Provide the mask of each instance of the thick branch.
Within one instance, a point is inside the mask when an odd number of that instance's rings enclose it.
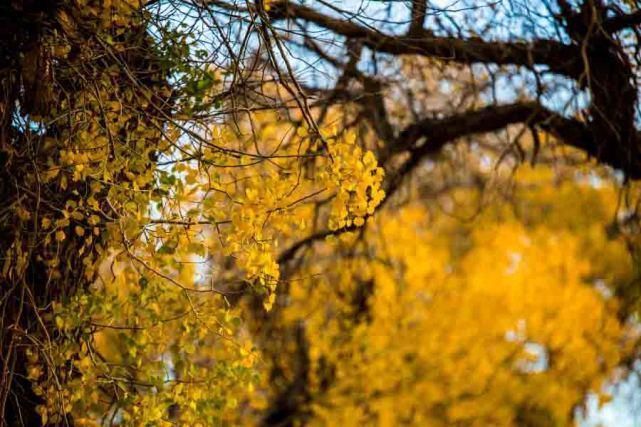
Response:
[[[608,32],[612,33],[641,25],[641,10],[638,10],[630,14],[618,15],[614,17],[607,19],[603,24],[603,28]]]
[[[526,123],[532,125],[538,125],[563,140],[567,144],[583,150],[592,155],[596,155],[595,148],[585,126],[581,122],[563,117],[549,110],[534,102],[525,102],[515,104],[496,106],[489,106],[478,110],[465,112],[440,119],[424,119],[409,126],[400,133],[397,139],[397,144],[390,148],[391,153],[396,153],[402,151],[419,152],[425,154],[432,154],[440,151],[443,145],[464,136],[495,131],[514,123]],[[425,143],[419,144],[422,138],[426,139]]]
[[[409,31],[409,35],[421,34],[423,30],[425,19],[426,10],[427,4],[427,0],[412,0],[411,21]]]
[[[361,39],[366,46],[377,51],[396,55],[409,54],[433,57],[448,61],[468,64],[477,63],[491,63],[499,65],[514,65],[531,67],[535,65],[545,65],[553,71],[575,79],[579,78],[583,70],[579,48],[548,39],[541,39],[530,42],[494,42],[476,38],[463,39],[452,37],[439,37],[426,33],[422,36],[412,35],[408,36],[402,35],[396,36],[388,35],[371,28],[346,20],[333,17],[319,12],[309,7],[286,1],[282,1],[271,7],[270,16],[273,20],[285,19],[300,19],[330,30],[339,35],[349,38]]]

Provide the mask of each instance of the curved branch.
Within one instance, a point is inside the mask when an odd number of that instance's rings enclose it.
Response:
[[[397,136],[397,143],[390,148],[392,154],[402,151],[419,152],[424,155],[437,153],[447,143],[461,137],[474,134],[492,132],[516,123],[526,123],[530,125],[538,125],[547,131],[562,139],[567,144],[583,150],[592,155],[596,155],[595,148],[587,129],[581,122],[563,117],[535,102],[524,102],[506,105],[490,106],[484,108],[453,115],[442,119],[425,119],[408,126]],[[425,144],[419,144],[422,138],[426,139]]]

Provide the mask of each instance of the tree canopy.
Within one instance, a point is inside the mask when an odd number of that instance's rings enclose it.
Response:
[[[5,426],[209,425],[455,425],[572,426],[585,412],[587,399],[609,402],[613,386],[635,374],[639,356],[641,143],[638,96],[641,61],[641,2],[624,0],[451,1],[145,0],[13,0],[0,3],[0,340],[0,419]]]

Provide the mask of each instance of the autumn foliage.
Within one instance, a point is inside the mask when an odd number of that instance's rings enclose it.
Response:
[[[0,418],[5,425],[168,425],[398,425],[441,426],[458,425],[571,426],[590,395],[604,404],[611,398],[608,386],[626,378],[639,354],[639,252],[637,155],[626,112],[584,121],[525,101],[509,105],[483,105],[477,91],[506,69],[493,69],[479,77],[460,63],[525,64],[498,58],[475,38],[467,40],[481,53],[453,51],[452,64],[426,47],[395,51],[396,36],[383,37],[296,2],[259,1],[255,3],[87,0],[41,2],[26,0],[1,5],[0,132],[0,285],[1,333]],[[344,70],[331,90],[315,90],[297,78],[290,42],[278,22],[304,20],[346,38],[346,63],[332,65]],[[386,65],[401,78],[394,85],[358,69],[365,48],[399,56]],[[303,31],[303,46],[332,64],[331,49]],[[409,41],[425,36],[416,25],[427,13],[414,1]],[[600,149],[595,141],[615,134],[622,149]],[[594,65],[588,83],[603,83],[604,70]],[[550,70],[577,79],[571,64]],[[593,91],[593,103],[606,102],[601,91],[579,82]],[[568,25],[573,41],[581,30]],[[432,107],[441,112],[419,119]],[[426,111],[409,111],[421,102]]]

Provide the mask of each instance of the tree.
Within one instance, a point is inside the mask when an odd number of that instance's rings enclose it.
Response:
[[[30,358],[48,359],[48,374],[54,373],[51,346],[64,338],[52,328],[54,304],[87,287],[95,273],[95,267],[106,247],[104,236],[105,221],[117,214],[131,194],[134,178],[140,179],[138,186],[145,187],[151,179],[153,158],[161,148],[162,113],[167,114],[171,104],[166,72],[153,56],[155,49],[140,14],[126,2],[118,2],[109,7],[97,3],[16,2],[2,5],[2,74],[1,129],[2,197],[5,202],[1,226],[3,263],[2,276],[2,387],[0,405],[3,421],[10,425],[38,425],[47,421],[46,412],[36,410],[43,397],[30,381],[38,377],[38,368],[29,368]],[[54,355],[66,364],[73,363],[74,354]],[[127,182],[116,190],[113,184]],[[130,200],[142,202],[138,195]]]
[[[636,313],[637,291],[633,254],[637,244],[635,180],[639,178],[639,137],[636,127],[637,5],[629,2],[565,1],[439,9],[424,1],[347,11],[324,2],[260,1],[254,3],[120,0],[22,1],[0,5],[2,199],[7,201],[0,218],[2,336],[1,418],[8,425],[135,425],[281,423],[346,419],[365,422],[488,422],[539,425],[568,422],[582,399],[636,357],[634,330],[625,320]],[[483,208],[475,225],[462,225],[436,214],[424,199],[441,197]],[[604,231],[615,195],[568,176],[575,170],[628,192],[618,212],[624,214]],[[413,386],[430,393],[443,386],[432,374],[452,384],[451,393],[422,406],[405,396]],[[441,358],[410,344],[450,342]],[[533,177],[509,177],[526,159],[537,165]],[[483,370],[474,383],[460,377],[483,356]],[[557,220],[546,223],[528,210],[560,212]],[[480,301],[487,302],[481,324],[469,316]],[[497,265],[473,263],[489,254],[503,254]],[[523,302],[534,277],[538,296],[529,305]],[[554,293],[562,270],[563,298],[545,298]],[[550,311],[566,313],[551,317],[549,328],[540,323]],[[323,311],[307,317],[306,309],[318,304]],[[496,350],[483,355],[478,339]],[[385,331],[378,341],[369,339],[373,331]],[[608,298],[596,291],[602,278]],[[483,391],[489,384],[499,385],[495,394]],[[504,32],[498,17],[516,30]],[[439,231],[456,237],[439,242]],[[501,317],[491,307],[509,307]],[[423,229],[433,216],[435,230]],[[557,249],[564,258],[545,257]],[[391,235],[401,240],[386,248]],[[455,270],[443,276],[444,263]],[[489,277],[501,286],[487,287]]]
[[[10,425],[80,425],[93,422],[156,423],[163,419],[212,424],[232,417],[241,391],[253,385],[255,352],[228,300],[239,292],[236,283],[248,283],[270,309],[280,274],[275,260],[276,236],[292,234],[306,227],[297,211],[304,201],[321,193],[344,195],[333,204],[332,222],[365,214],[345,205],[350,197],[343,185],[355,186],[368,179],[358,190],[365,203],[380,181],[368,174],[376,160],[346,147],[352,143],[334,135],[312,138],[300,133],[289,141],[251,139],[247,120],[218,119],[232,112],[252,111],[256,105],[234,105],[234,91],[251,91],[257,83],[234,71],[236,57],[228,56],[218,65],[215,47],[226,41],[227,33],[206,40],[191,31],[200,23],[210,31],[218,17],[188,23],[174,21],[172,13],[190,14],[204,9],[123,0],[114,2],[15,2],[3,6],[3,56],[2,144],[3,198],[8,202],[2,215],[2,307],[3,311],[1,420]],[[204,269],[218,260],[224,268]],[[320,143],[330,152],[317,153]]]

